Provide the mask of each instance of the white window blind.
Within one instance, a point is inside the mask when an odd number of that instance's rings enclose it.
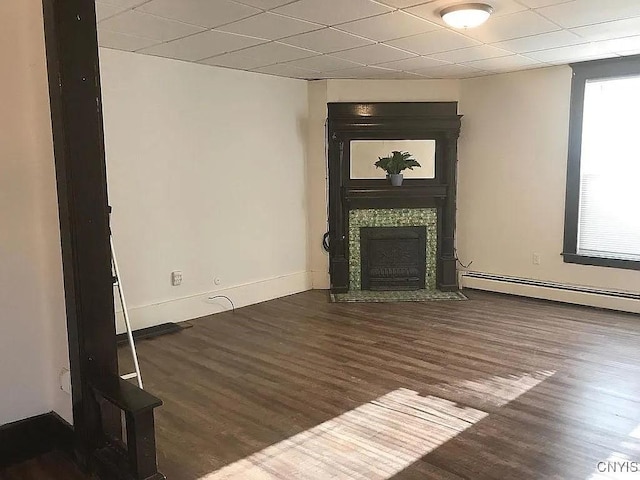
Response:
[[[640,123],[637,118],[640,107],[640,77],[626,77],[613,79],[587,81],[585,90],[580,177],[580,194],[577,254],[584,255],[634,260],[640,260]]]

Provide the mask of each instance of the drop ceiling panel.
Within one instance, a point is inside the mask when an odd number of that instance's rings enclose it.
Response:
[[[238,51],[203,59],[199,63],[243,70],[249,70],[269,65],[272,62],[253,55],[248,55],[244,53],[244,49],[240,51]]]
[[[395,40],[387,42],[391,45],[422,55],[427,55],[479,45],[480,42],[448,29],[441,29],[436,31]]]
[[[154,46],[141,50],[141,53],[190,61],[196,61],[216,55],[233,51],[256,45],[265,40],[215,31],[207,31],[195,35]]]
[[[335,53],[334,56],[362,64],[370,65],[399,60],[414,56],[414,54],[385,45],[381,44],[375,44],[373,45],[367,46]]]
[[[109,48],[126,51],[136,51],[153,45],[158,43],[158,41],[146,38],[128,35],[123,34],[106,30],[101,30],[98,34],[98,42],[99,46]]]
[[[363,66],[361,67],[356,67],[347,69],[339,70],[332,72],[332,78],[345,78],[347,79],[352,78],[377,79],[382,79],[399,78],[403,76],[403,72],[383,68],[368,66]]]
[[[577,35],[566,30],[562,30],[553,32],[499,42],[492,45],[516,53],[523,53],[579,44],[584,43],[588,41]]]
[[[620,55],[632,55],[640,52],[640,36],[634,36],[597,42],[596,45],[608,51],[610,51]]]
[[[409,58],[380,64],[378,66],[386,68],[390,68],[403,71],[410,71],[410,72],[438,66],[446,65],[449,63],[429,57],[418,56]]]
[[[617,56],[606,48],[595,43],[577,45],[545,50],[537,52],[532,52],[527,54],[528,57],[544,62],[555,64],[560,64],[579,61]]]
[[[257,37],[271,40],[275,40],[315,30],[326,27],[322,25],[308,22],[268,12],[267,12],[220,27],[218,30]]]
[[[321,55],[317,56],[306,58],[289,62],[288,63],[294,66],[320,72],[330,72],[336,70],[361,66],[360,64],[346,60],[330,55]]]
[[[152,0],[136,10],[149,13],[163,17],[177,20],[191,24],[211,28],[233,22],[260,13],[259,9],[225,0]]]
[[[403,9],[417,5],[426,3],[430,0],[424,1],[426,0],[378,0],[383,4],[387,5],[391,7]]]
[[[509,56],[487,59],[465,63],[465,65],[482,70],[499,72],[544,66],[540,61],[520,55],[512,55]]]
[[[380,42],[384,42],[390,40],[414,35],[440,29],[441,27],[436,24],[414,16],[401,11],[393,12],[340,25],[338,29],[362,36]]]
[[[456,30],[444,24],[439,13],[443,8],[469,0],[100,0],[96,3],[100,46],[245,70],[260,70],[268,74],[306,78],[309,71],[318,75],[312,78],[416,78],[407,72],[438,78],[465,78],[495,72],[511,71],[635,53],[640,52],[640,0],[486,0],[495,7],[495,12],[483,26],[474,29]]]
[[[416,73],[432,78],[458,78],[456,77],[464,78],[478,76],[484,73],[483,71],[469,66],[453,64],[451,65],[445,65],[416,70]]]
[[[417,74],[418,73],[399,71],[390,70],[384,71],[378,74],[377,79],[386,80],[425,80],[427,77]]]
[[[286,62],[294,60],[318,55],[318,52],[316,52],[287,45],[277,42],[271,42],[242,50],[242,54],[251,57],[253,57],[262,61],[264,65]]]
[[[324,53],[330,53],[362,46],[373,44],[371,40],[356,36],[330,28],[315,31],[287,38],[282,40],[283,43]]]
[[[175,21],[156,16],[135,11],[130,10],[100,22],[100,28],[102,29],[124,34],[148,38],[163,41],[168,41],[206,30],[204,28]]]
[[[633,17],[640,16],[640,1],[636,0],[580,0],[573,2],[560,4],[542,8],[536,10],[547,18],[565,28],[572,28],[587,25]]]
[[[434,54],[433,58],[444,61],[456,63],[462,63],[471,61],[480,60],[511,55],[513,53],[502,49],[487,45],[477,45],[479,46],[470,47],[456,50],[449,52]]]
[[[237,2],[258,8],[264,10],[269,10],[286,4],[291,3],[296,0],[237,0]]]
[[[446,76],[439,77],[439,78],[460,79],[470,79],[495,74],[496,72],[485,71],[481,70],[477,70],[473,70],[468,72],[463,72]]]
[[[96,2],[96,18],[98,22],[106,19],[124,11],[127,8],[111,5],[106,3]]]
[[[392,9],[370,0],[323,0],[319,2],[316,0],[300,0],[274,10],[275,12],[313,22],[320,23],[329,26],[348,22],[367,17],[389,12]]]
[[[499,17],[491,18],[483,25],[477,28],[467,30],[465,33],[469,36],[485,43],[491,43],[529,36],[560,30],[560,27],[538,14],[530,10],[515,13]]]
[[[259,73],[260,73],[293,78],[310,79],[319,78],[319,72],[316,72],[297,67],[287,64],[276,64],[273,65],[262,67],[252,70]]]
[[[99,3],[104,3],[109,4],[113,6],[118,7],[122,10],[132,9],[148,1],[149,0],[107,0]]]
[[[576,0],[516,0],[521,4],[529,8],[537,8],[564,3],[574,3]]]
[[[606,40],[631,36],[640,34],[640,17],[601,23],[577,28],[571,30],[572,32],[589,41]]]

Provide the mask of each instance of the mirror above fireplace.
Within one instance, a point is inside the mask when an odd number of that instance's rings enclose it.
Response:
[[[436,160],[435,162],[436,140],[351,140],[350,145],[350,179],[383,179],[386,175],[385,171],[375,167],[374,163],[380,158],[390,155],[392,151],[409,152],[412,156],[421,166],[403,171],[403,177],[408,178],[431,179],[435,177]]]

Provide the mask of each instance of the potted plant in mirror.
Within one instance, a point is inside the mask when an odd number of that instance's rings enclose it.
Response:
[[[421,165],[414,159],[413,159],[411,154],[407,152],[393,151],[391,155],[386,157],[379,157],[379,159],[374,165],[378,168],[380,168],[386,171],[392,185],[395,186],[401,186],[403,179],[402,171],[406,169],[413,170],[413,167],[420,167]]]

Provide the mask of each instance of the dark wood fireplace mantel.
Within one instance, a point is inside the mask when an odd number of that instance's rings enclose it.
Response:
[[[437,288],[443,290],[458,290],[454,244],[456,200],[457,141],[460,131],[462,116],[457,114],[457,102],[414,102],[408,103],[328,103],[329,181],[329,217],[331,290],[335,293],[343,293],[349,290],[349,224],[349,211],[355,209],[438,208],[437,267]],[[401,187],[391,187],[385,179],[359,180],[350,178],[350,141],[367,139],[384,140],[436,140],[435,167],[435,179],[406,179]]]
[[[410,180],[405,180],[401,187],[395,187],[388,185],[379,185],[376,187],[346,187],[344,196],[344,200],[350,209],[367,208],[413,208],[436,207],[447,195],[447,186],[434,184],[426,186],[422,185],[412,185]]]

